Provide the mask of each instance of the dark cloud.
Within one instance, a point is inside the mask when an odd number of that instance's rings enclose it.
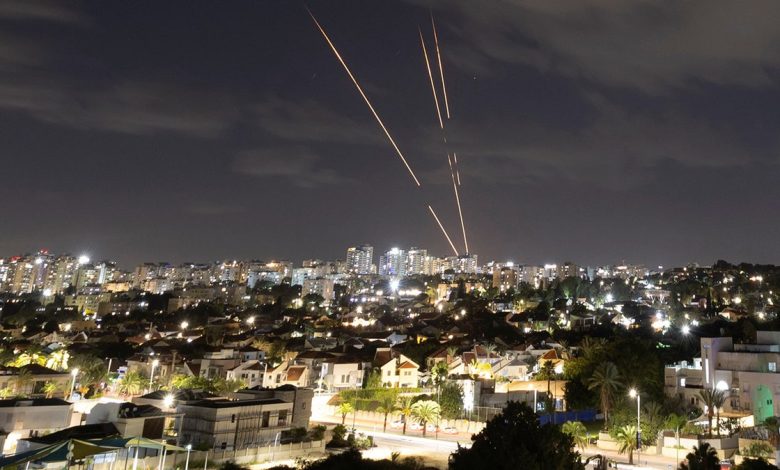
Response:
[[[287,145],[283,146],[259,148],[241,152],[232,163],[232,169],[238,173],[271,179],[282,179],[288,184],[300,187],[307,188],[347,182],[348,179],[336,173],[333,169],[324,167],[322,159],[307,148],[302,146]]]
[[[446,23],[461,38],[447,56],[462,67],[488,72],[497,70],[497,63],[526,64],[544,71],[616,86],[637,88],[653,93],[694,85],[699,81],[728,85],[767,87],[776,85],[776,72],[780,62],[780,32],[774,19],[780,16],[780,3],[770,0],[763,0],[746,4],[727,0],[676,2],[601,0],[519,0],[488,2],[428,0],[414,1],[420,4],[431,5],[444,14]]]

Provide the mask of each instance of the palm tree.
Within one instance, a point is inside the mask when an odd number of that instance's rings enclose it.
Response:
[[[604,362],[595,370],[592,377],[588,380],[587,384],[589,390],[594,390],[598,389],[601,407],[605,420],[605,430],[607,425],[609,416],[609,411],[611,407],[614,395],[621,386],[620,379],[620,375],[618,370],[614,363],[610,362]]]
[[[720,409],[723,405],[725,401],[725,395],[723,391],[712,389],[704,389],[699,394],[699,396],[705,405],[708,419],[708,433],[711,438],[712,434],[712,421],[717,412],[718,424],[718,435],[720,435],[719,415]]]
[[[398,400],[397,406],[398,412],[399,410],[403,417],[403,426],[402,433],[405,435],[406,432],[408,419],[411,415],[413,403],[413,398],[410,396],[401,396]]]
[[[32,374],[29,369],[25,368],[20,368],[14,380],[14,390],[17,395],[22,395],[25,388],[31,383],[33,379]]]
[[[346,417],[349,413],[353,413],[355,412],[354,408],[352,404],[348,402],[343,402],[339,405],[338,410],[342,417],[342,423],[340,424],[344,425],[345,423]]]
[[[446,349],[447,359],[446,361],[448,364],[453,361],[457,354],[457,349],[455,346],[451,346]]]
[[[137,371],[128,371],[118,383],[118,391],[122,394],[130,396],[139,394],[143,388],[146,378]]]
[[[45,383],[42,389],[44,393],[46,398],[52,398],[56,392],[60,390],[59,384],[50,381]]]
[[[636,425],[627,425],[617,429],[616,436],[616,441],[618,445],[618,452],[621,454],[628,453],[629,457],[629,465],[633,465],[633,453],[637,446],[637,429]]]
[[[430,400],[421,400],[413,404],[411,410],[411,415],[421,424],[424,438],[426,435],[426,424],[430,422],[438,423],[441,413],[441,408],[437,402]]]
[[[719,466],[719,459],[716,450],[707,443],[700,443],[698,447],[694,446],[693,451],[686,455],[687,463],[682,463],[679,468],[682,470],[716,470]]]
[[[665,423],[665,427],[671,429],[675,431],[677,457],[679,462],[680,435],[680,430],[689,422],[685,416],[672,413],[667,418]]]
[[[397,398],[396,394],[391,392],[392,393],[383,393],[379,400],[379,406],[376,410],[384,415],[383,428],[383,432],[386,432],[386,430],[388,415],[392,413],[398,409],[397,404]]]
[[[587,438],[587,430],[585,426],[582,422],[576,421],[570,421],[562,424],[562,432],[571,436],[576,446],[583,450],[587,447],[588,443]]]

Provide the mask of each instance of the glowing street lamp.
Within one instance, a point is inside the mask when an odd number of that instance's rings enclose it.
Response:
[[[169,393],[170,394],[166,394],[163,400],[163,404],[165,408],[170,409],[173,407],[174,402],[174,398],[173,394]]]
[[[683,327],[682,325],[681,331],[683,335],[689,335],[690,333],[690,326],[688,325],[684,325]]]
[[[186,330],[189,326],[189,323],[186,321],[182,321],[180,325],[180,326],[182,330]]]
[[[75,383],[79,370],[78,368],[74,368],[71,372],[72,377],[72,381],[71,386],[69,397],[73,398],[72,397],[74,392],[75,387]]]
[[[190,455],[192,448],[192,444],[188,444],[186,447],[187,452],[185,464],[185,470],[188,470],[189,466]]]
[[[641,400],[640,395],[637,389],[631,388],[629,391],[629,396],[636,399],[637,403],[637,432],[636,436],[637,444],[637,459],[639,463],[639,455],[641,448],[641,424],[640,420]]]
[[[156,359],[152,361],[151,373],[150,376],[149,389],[152,390],[153,385],[155,368],[159,365],[159,361],[160,360]]]
[[[247,324],[252,325],[255,323],[255,317],[253,316],[251,316],[246,320]]]

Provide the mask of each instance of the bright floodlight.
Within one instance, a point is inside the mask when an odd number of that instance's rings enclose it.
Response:
[[[255,318],[254,316],[250,316],[246,321],[247,321],[247,323],[251,325],[254,324],[255,320]]]
[[[684,325],[681,329],[681,331],[683,335],[687,335],[690,334],[690,326],[688,325]]]
[[[400,285],[400,281],[398,279],[394,279],[390,281],[390,286],[392,291],[397,291]]]
[[[79,369],[77,368],[73,368],[71,372],[72,376],[75,377],[78,375],[79,371]]]
[[[87,264],[90,262],[90,258],[89,257],[85,255],[81,255],[80,257],[79,255],[78,262],[80,264]]]
[[[180,325],[181,329],[185,330],[186,329],[188,328],[189,324],[187,321],[182,321]]]
[[[173,395],[169,393],[170,394],[166,394],[163,400],[163,403],[166,408],[171,408],[173,405],[174,401],[174,397]]]
[[[716,385],[716,389],[720,391],[725,391],[729,389],[729,386],[725,381],[721,380],[719,381],[718,381]]]
[[[609,303],[613,302],[614,299],[612,294],[607,294],[605,299],[607,303]]]
[[[154,359],[152,363],[153,366],[155,367],[159,365],[159,361],[158,359]]]
[[[631,388],[629,391],[629,396],[632,398],[636,398],[637,394],[637,390],[635,388]]]

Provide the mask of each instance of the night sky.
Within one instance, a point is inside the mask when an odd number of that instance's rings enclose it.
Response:
[[[451,252],[425,207],[431,201],[458,245],[462,246],[447,162],[419,43],[418,26],[431,39],[429,10],[437,17],[452,115],[446,133],[460,160],[464,212],[472,251],[481,258],[534,263],[571,261],[593,265],[627,261],[651,266],[716,261],[780,262],[778,138],[780,121],[780,2],[719,0],[676,2],[607,0],[451,1],[313,1],[308,4],[347,60],[425,186],[418,191],[300,1],[137,1],[47,2],[3,0],[0,9],[0,257],[44,248],[115,259],[126,267],[142,261],[205,261],[226,258],[341,258],[348,245],[370,242],[379,251],[395,246],[419,246],[441,256]]]

